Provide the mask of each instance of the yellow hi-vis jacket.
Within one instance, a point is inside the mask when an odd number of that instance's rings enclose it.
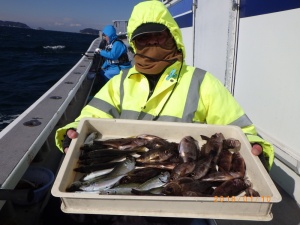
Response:
[[[124,70],[118,75],[112,78],[94,97],[83,109],[80,116],[73,122],[57,130],[56,135],[56,143],[58,148],[62,151],[62,143],[64,136],[69,128],[76,128],[81,118],[110,118],[163,121],[168,121],[190,123],[200,123],[222,125],[235,125],[241,127],[243,131],[247,136],[250,143],[259,143],[263,148],[263,152],[269,163],[269,169],[274,161],[274,150],[272,145],[258,136],[255,127],[237,102],[220,81],[208,72],[194,67],[189,66],[182,62],[178,61],[164,70],[149,100],[149,86],[148,79],[142,74],[137,71],[134,67],[129,70]],[[128,25],[128,34],[129,38],[136,27],[137,27],[143,22],[148,21],[163,23],[168,27],[177,43],[177,47],[184,53],[181,34],[178,26],[169,13],[165,13],[165,7],[160,1],[148,1],[143,3],[147,9],[139,7],[141,3],[135,7]],[[145,15],[150,17],[146,20],[142,19]],[[156,16],[152,17],[156,13],[162,17]],[[137,19],[140,15],[141,19]],[[143,11],[146,11],[144,16]]]

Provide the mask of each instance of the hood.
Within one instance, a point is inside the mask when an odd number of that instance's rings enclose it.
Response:
[[[129,19],[127,28],[128,40],[131,40],[132,35],[135,29],[139,27],[142,23],[157,23],[165,25],[170,31],[176,43],[178,50],[181,50],[183,54],[183,58],[185,58],[185,50],[183,42],[182,37],[181,31],[177,23],[172,16],[169,11],[163,3],[157,0],[148,1],[142,2],[136,5],[133,9],[130,19]],[[135,51],[135,48],[132,42],[130,44]]]
[[[105,26],[102,32],[104,34],[109,37],[110,43],[112,43],[117,37],[116,31],[115,27],[111,25],[106,25],[108,26]]]

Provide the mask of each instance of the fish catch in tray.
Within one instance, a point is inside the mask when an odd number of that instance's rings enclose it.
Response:
[[[135,161],[134,157],[130,156],[128,156],[125,160],[117,164],[112,170],[107,173],[92,177],[91,179],[80,179],[84,181],[76,181],[73,183],[71,185],[67,190],[69,192],[78,191],[82,191],[93,192],[109,188],[116,184],[120,179],[135,168]],[[86,176],[83,177],[86,178]]]
[[[225,138],[222,133],[215,133],[210,137],[200,134],[200,136],[205,143],[201,147],[194,137],[188,135],[182,138],[178,143],[169,141],[160,137],[154,135],[144,134],[126,138],[106,139],[108,140],[97,139],[98,135],[95,131],[86,138],[84,143],[80,148],[81,153],[78,162],[78,167],[73,170],[79,173],[83,173],[82,177],[78,180],[73,182],[67,189],[68,192],[89,192],[108,195],[143,195],[188,196],[208,197],[219,196],[234,196],[244,194],[246,196],[259,196],[259,193],[253,189],[253,185],[246,176],[246,165],[244,159],[240,153],[241,144],[239,140],[232,138]]]

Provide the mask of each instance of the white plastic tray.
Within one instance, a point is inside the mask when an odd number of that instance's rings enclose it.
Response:
[[[267,221],[272,219],[271,208],[273,204],[281,201],[281,196],[272,180],[261,163],[258,157],[251,155],[251,146],[240,128],[235,126],[226,126],[208,125],[185,123],[160,122],[132,120],[100,119],[89,119],[81,120],[78,129],[79,134],[78,138],[73,140],[60,168],[59,172],[52,188],[52,195],[61,198],[62,202],[61,208],[63,212],[70,213],[120,215],[146,216],[196,218],[232,219],[241,220]],[[227,138],[237,138],[241,143],[241,149],[240,151],[246,162],[247,176],[254,185],[254,189],[260,193],[260,197],[234,197],[230,196],[219,197],[192,197],[170,196],[147,196],[125,195],[102,195],[87,193],[71,193],[64,191],[72,182],[78,178],[78,174],[72,170],[77,166],[80,151],[78,149],[83,143],[88,134],[94,131],[99,131],[104,139],[126,137],[142,134],[149,134],[156,135],[171,141],[179,142],[183,137],[188,135],[192,136],[199,141],[200,146],[203,141],[199,135],[211,136],[216,133],[221,133]]]

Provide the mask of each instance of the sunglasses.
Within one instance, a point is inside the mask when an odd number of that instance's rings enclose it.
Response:
[[[169,32],[165,30],[165,31],[160,32],[148,33],[142,34],[133,39],[136,44],[137,44],[141,46],[144,46],[148,44],[156,44],[163,45],[170,36]]]

